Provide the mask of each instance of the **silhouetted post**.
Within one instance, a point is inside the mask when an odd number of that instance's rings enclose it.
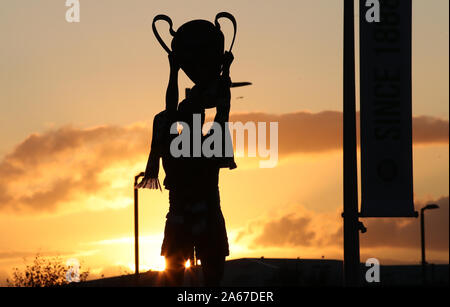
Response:
[[[138,218],[138,190],[136,187],[139,178],[143,176],[144,176],[144,172],[142,172],[135,176],[134,185],[134,222],[135,242],[135,275],[138,276],[139,274],[139,245]]]
[[[421,255],[422,275],[422,281],[424,285],[426,282],[426,266],[425,251],[425,247],[424,228],[424,208],[421,208],[420,213],[420,218],[421,238]]]
[[[420,217],[421,237],[421,254],[422,258],[421,262],[422,268],[422,276],[423,282],[425,285],[426,281],[426,266],[425,245],[425,240],[424,219],[424,211],[428,209],[435,209],[439,208],[439,206],[435,204],[429,204],[420,209]]]
[[[358,220],[358,203],[356,145],[356,121],[355,98],[355,61],[354,38],[354,0],[344,0],[344,28],[343,61],[343,166],[343,194],[344,202],[343,206],[344,250],[344,282],[345,286],[358,286],[360,277],[359,267],[360,265]]]

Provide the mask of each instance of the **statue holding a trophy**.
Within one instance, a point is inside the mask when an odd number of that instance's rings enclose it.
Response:
[[[216,15],[214,24],[205,20],[195,20],[185,23],[174,32],[171,18],[165,15],[158,15],[153,19],[152,29],[158,41],[168,54],[170,69],[169,81],[166,93],[165,110],[154,116],[151,147],[144,178],[136,187],[141,188],[162,189],[158,178],[160,158],[166,175],[163,184],[169,192],[169,211],[167,215],[161,252],[166,259],[166,285],[178,286],[183,283],[185,263],[188,259],[194,260],[194,250],[196,258],[201,260],[205,285],[210,286],[219,286],[223,275],[225,257],[229,255],[228,242],[224,219],[221,211],[218,182],[220,168],[236,169],[234,156],[225,154],[226,148],[225,144],[232,144],[229,131],[225,124],[229,120],[230,104],[230,87],[245,85],[249,83],[232,84],[229,74],[233,56],[231,52],[234,42],[237,28],[235,19],[230,13],[222,12]],[[186,133],[193,144],[196,140],[204,141],[211,132],[203,135],[201,130],[205,120],[205,111],[209,108],[216,108],[215,124],[221,126],[222,142],[222,155],[207,156],[202,153],[195,153],[194,146],[190,146],[188,155],[176,156],[171,152],[172,141],[180,134]],[[235,28],[230,49],[225,51],[223,34],[218,21],[222,17],[230,20]],[[186,90],[186,98],[179,103],[178,74],[180,67],[195,84],[192,88]],[[159,19],[169,23],[169,31],[172,36],[171,49],[164,43],[156,28],[156,23]],[[174,133],[173,128],[177,123],[182,126],[182,132]],[[201,120],[201,125],[194,124],[196,118]]]

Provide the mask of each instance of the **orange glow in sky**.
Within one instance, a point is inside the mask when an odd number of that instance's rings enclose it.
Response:
[[[0,53],[0,135],[0,286],[15,266],[22,267],[38,253],[78,259],[83,268],[90,268],[90,278],[134,272],[133,177],[145,169],[150,146],[152,117],[163,109],[169,69],[167,56],[151,33],[151,19],[158,14],[170,14],[176,29],[186,21],[198,18],[212,20],[217,12],[228,11],[236,17],[238,24],[231,75],[234,82],[251,81],[253,86],[232,89],[231,117],[242,121],[253,120],[258,116],[279,122],[279,161],[275,168],[259,169],[259,158],[236,157],[237,170],[221,170],[220,181],[221,205],[226,222],[230,247],[230,259],[245,257],[265,257],[342,259],[342,154],[340,140],[342,101],[342,1],[259,1],[196,1],[195,5],[184,1],[141,0],[119,1],[81,1],[81,22],[68,24],[65,20],[65,6],[50,0],[40,1],[15,0],[0,2],[0,35],[2,42]],[[449,48],[449,0],[413,1],[413,52],[414,190],[416,210],[428,202],[438,202],[441,208],[427,212],[427,261],[435,263],[448,263],[448,218],[449,172],[448,121]],[[361,235],[361,261],[371,257],[380,258],[381,264],[421,262],[418,219],[366,219],[368,233]],[[168,191],[139,190],[140,271],[165,269],[165,262],[160,253],[168,204]],[[180,73],[180,98],[184,98],[184,88],[192,85],[184,73]],[[231,35],[231,25],[223,23],[227,41]],[[160,181],[165,177],[161,169]]]

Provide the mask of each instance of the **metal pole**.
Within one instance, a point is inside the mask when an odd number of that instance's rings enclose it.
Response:
[[[426,267],[425,248],[425,243],[424,224],[424,208],[421,208],[420,213],[420,218],[421,238],[421,254],[422,258],[421,262],[422,268],[422,278],[424,285],[426,282]]]
[[[421,238],[421,250],[422,258],[421,262],[422,268],[422,274],[423,284],[427,284],[427,277],[426,275],[427,265],[425,253],[425,229],[424,222],[425,224],[424,218],[425,220],[424,214],[425,210],[430,209],[437,209],[440,207],[436,204],[429,204],[420,209],[420,218]]]
[[[344,282],[345,286],[358,286],[360,278],[360,262],[358,216],[358,199],[356,145],[356,134],[355,67],[354,26],[354,0],[344,0],[344,28],[343,61],[343,166],[343,194],[344,202],[343,206],[344,242]]]
[[[421,217],[420,221],[421,225],[421,244],[422,262],[421,260],[422,265],[424,265],[426,264],[425,251],[425,243],[424,226],[424,208],[421,208]]]
[[[135,246],[135,275],[138,276],[139,274],[139,246],[138,215],[138,190],[136,187],[138,180],[141,176],[145,176],[143,172],[142,172],[135,176],[134,185],[134,226]]]

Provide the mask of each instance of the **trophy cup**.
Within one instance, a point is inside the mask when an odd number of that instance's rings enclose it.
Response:
[[[237,26],[234,16],[227,12],[221,12],[216,15],[214,24],[206,20],[193,20],[186,23],[179,27],[177,31],[173,31],[173,24],[171,19],[166,15],[158,15],[154,17],[152,27],[155,37],[168,54],[172,53],[181,68],[185,73],[196,85],[207,82],[219,76],[222,70],[222,65],[224,53],[224,35],[221,30],[218,20],[221,18],[227,18],[232,22],[234,30],[233,38],[229,50],[231,52],[236,36]],[[156,22],[160,20],[166,21],[169,25],[169,32],[173,37],[171,44],[171,50],[163,41],[156,28]],[[231,87],[250,85],[250,82],[240,82],[238,83],[232,83]],[[207,106],[210,108],[215,106]]]

